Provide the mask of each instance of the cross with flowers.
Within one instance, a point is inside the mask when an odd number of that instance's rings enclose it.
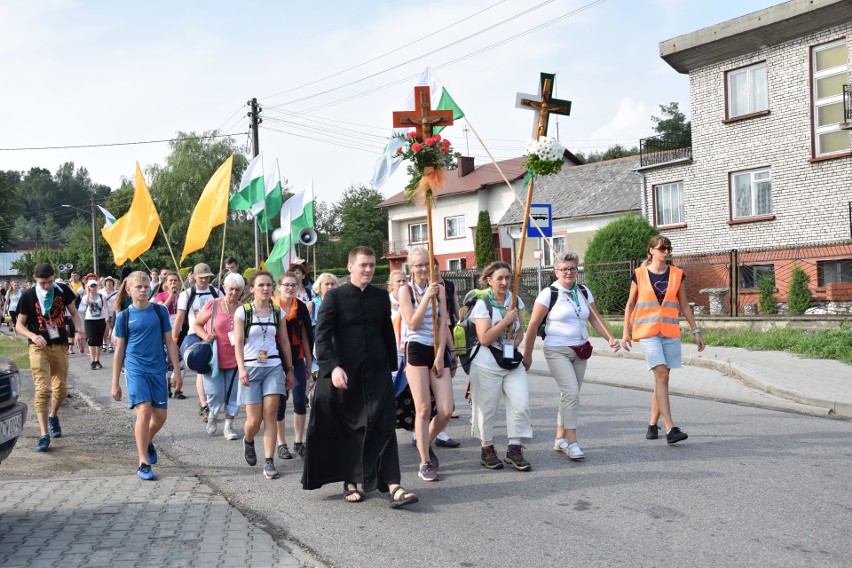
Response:
[[[552,98],[555,74],[541,73],[538,98],[534,95],[518,93],[516,99],[516,107],[536,111],[536,120],[534,124],[533,134],[534,140],[547,135],[548,126],[550,114],[570,115],[571,107],[571,101]]]
[[[397,128],[404,128],[413,126],[415,130],[415,137],[420,141],[433,137],[433,128],[437,126],[448,126],[453,124],[453,110],[431,110],[430,86],[417,86],[414,93],[415,111],[393,111],[393,126]]]

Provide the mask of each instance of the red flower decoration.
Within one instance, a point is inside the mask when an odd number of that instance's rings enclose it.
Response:
[[[422,147],[422,146],[420,143],[416,142],[414,143],[413,143],[411,147],[412,151],[416,153],[417,152],[421,151]]]
[[[416,132],[412,131],[410,131],[407,136],[409,140],[410,139],[414,139],[416,136]]]
[[[449,147],[451,144],[449,140],[447,139],[443,139],[442,144],[442,146],[447,147]]]
[[[437,141],[441,141],[441,136],[438,134],[436,134],[432,137]]]
[[[400,155],[401,154],[403,153],[403,147],[402,149],[401,147],[397,149],[396,154]]]
[[[449,153],[448,152],[448,147],[446,146],[442,146],[440,149],[441,152],[445,154]]]

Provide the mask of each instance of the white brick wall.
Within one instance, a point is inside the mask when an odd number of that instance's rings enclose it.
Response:
[[[848,60],[852,70],[852,23],[846,23],[790,42],[768,47],[758,52],[695,70],[690,73],[690,94],[692,114],[693,163],[646,170],[648,217],[652,220],[651,195],[653,185],[683,180],[685,228],[662,230],[672,240],[679,254],[692,254],[722,250],[824,243],[850,239],[849,203],[852,199],[852,156],[811,163],[810,47],[845,37],[850,54]],[[765,60],[768,74],[769,115],[723,124],[725,116],[725,72]],[[730,225],[729,173],[762,166],[771,166],[773,220]]]

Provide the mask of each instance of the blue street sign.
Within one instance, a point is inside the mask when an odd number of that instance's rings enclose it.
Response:
[[[540,204],[530,203],[530,220],[527,233],[527,238],[552,238],[552,204]],[[537,229],[533,221],[540,227],[541,231]]]

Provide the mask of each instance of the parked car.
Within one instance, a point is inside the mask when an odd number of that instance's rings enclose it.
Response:
[[[16,443],[18,437],[22,435],[27,413],[27,407],[24,403],[18,402],[21,384],[19,371],[15,363],[7,359],[0,358],[0,462],[4,461],[10,454]]]

